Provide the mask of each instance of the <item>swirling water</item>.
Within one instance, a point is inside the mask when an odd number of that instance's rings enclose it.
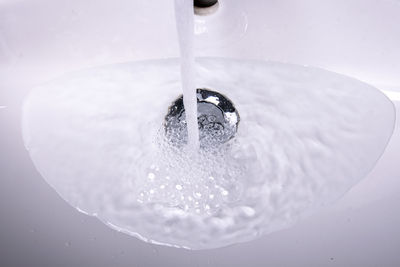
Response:
[[[322,206],[337,199],[364,177],[373,167],[383,152],[392,133],[394,122],[394,109],[392,103],[378,90],[357,80],[341,75],[315,68],[270,62],[207,58],[201,58],[196,61],[196,87],[218,91],[231,99],[239,112],[241,120],[235,138],[219,146],[202,149],[195,155],[165,141],[163,125],[168,106],[180,95],[180,61],[175,59],[126,63],[84,70],[66,75],[32,90],[25,102],[23,112],[23,127],[25,144],[35,165],[47,182],[69,203],[81,211],[97,217],[111,227],[149,242],[193,249],[213,248],[246,241],[290,226],[300,219],[316,211]]]

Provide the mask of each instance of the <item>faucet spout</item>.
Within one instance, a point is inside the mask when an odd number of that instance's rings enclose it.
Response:
[[[219,1],[217,0],[194,0],[194,5],[195,7],[204,8],[210,7],[214,5]]]

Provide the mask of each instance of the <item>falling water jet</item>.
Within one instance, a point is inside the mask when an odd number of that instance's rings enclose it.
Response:
[[[194,56],[194,15],[193,2],[185,0],[175,0],[175,10],[176,24],[179,38],[179,42],[181,57],[181,82],[183,93],[183,100],[186,112],[186,120],[188,136],[188,145],[191,150],[196,150],[199,146],[199,134],[197,118],[197,105],[196,88],[194,82],[194,67],[195,63]]]

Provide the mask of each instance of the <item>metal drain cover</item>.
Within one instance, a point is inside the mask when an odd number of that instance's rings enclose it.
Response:
[[[233,138],[236,133],[240,119],[238,112],[232,102],[225,96],[217,92],[202,88],[203,89],[197,89],[197,104],[200,146],[215,146],[226,142]],[[168,113],[165,117],[165,124],[164,122],[166,137],[172,143],[178,145],[182,145],[187,143],[187,132],[185,116],[185,111],[183,101],[183,96],[181,95],[176,99],[168,109]]]

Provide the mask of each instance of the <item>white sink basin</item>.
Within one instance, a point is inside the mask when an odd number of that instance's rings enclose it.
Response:
[[[24,97],[33,86],[73,70],[119,62],[175,57],[179,55],[172,0],[118,0],[114,1],[66,0],[53,1],[47,0],[0,0],[0,241],[0,264],[6,266],[44,266],[48,265],[85,266],[113,265],[120,266],[324,266],[396,266],[400,264],[398,227],[400,219],[396,212],[400,203],[400,168],[398,162],[400,155],[400,129],[397,123],[392,139],[384,154],[372,172],[338,202],[292,228],[269,235],[252,242],[215,250],[201,251],[190,251],[151,245],[109,229],[96,219],[79,213],[60,198],[36,171],[23,145],[21,131],[21,105]],[[261,1],[220,0],[219,10],[209,17],[196,17],[197,37],[197,56],[211,56],[280,61],[316,66],[357,78],[383,90],[400,110],[400,2],[395,0],[380,0],[320,1],[314,0],[290,1]]]

